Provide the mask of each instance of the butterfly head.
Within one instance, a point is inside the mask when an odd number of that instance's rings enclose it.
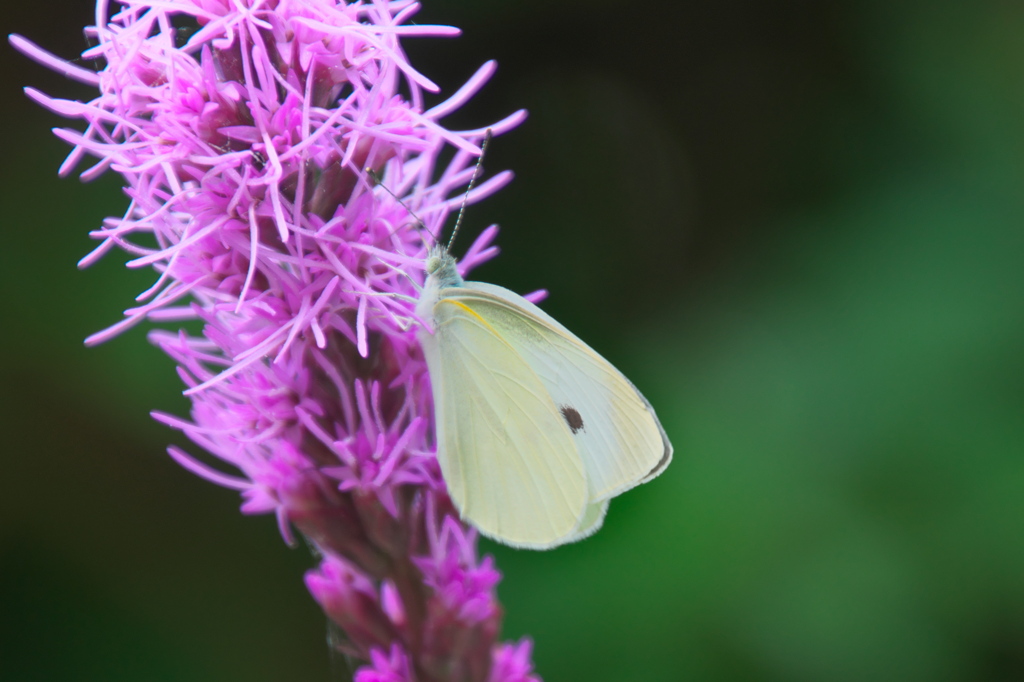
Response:
[[[441,245],[435,245],[429,250],[425,265],[425,269],[428,276],[428,287],[432,281],[439,289],[454,286],[462,286],[463,280],[458,272],[456,259],[448,252],[447,248]]]
[[[423,321],[432,319],[434,306],[440,299],[442,290],[451,287],[457,287],[463,285],[463,280],[458,271],[456,259],[448,253],[447,248],[442,245],[434,245],[429,250],[424,266],[427,276],[416,309],[416,313]]]

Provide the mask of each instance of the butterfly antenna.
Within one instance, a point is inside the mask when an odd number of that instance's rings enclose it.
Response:
[[[375,186],[379,186],[383,189],[399,203],[416,221],[426,234],[430,235],[432,239],[436,240],[424,223],[412,209],[401,199],[390,190],[387,186],[383,184],[382,180],[379,174],[370,167],[366,167],[364,170],[373,182]]]
[[[461,225],[468,201],[469,195],[479,174],[485,154],[492,137],[492,131],[488,128],[485,133],[481,146],[481,150],[468,186],[463,199],[452,234],[447,244],[446,251],[449,251]]]

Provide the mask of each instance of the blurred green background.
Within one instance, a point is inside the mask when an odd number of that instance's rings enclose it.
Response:
[[[1007,1],[920,2],[775,0],[527,1],[429,0],[419,21],[458,24],[464,38],[408,42],[414,63],[451,92],[488,57],[500,60],[498,76],[475,102],[448,121],[454,127],[480,126],[522,106],[532,112],[526,125],[496,142],[487,167],[515,169],[514,185],[469,213],[468,231],[499,221],[504,255],[475,275],[520,291],[550,288],[546,309],[615,362],[651,399],[676,447],[676,461],[660,479],[615,501],[603,532],[577,545],[539,554],[485,544],[501,567],[506,637],[534,636],[536,667],[545,680],[682,681],[1024,680],[1024,5]],[[311,557],[283,546],[271,517],[242,518],[236,495],[182,472],[163,452],[179,435],[150,421],[149,410],[187,411],[173,367],[137,329],[97,349],[84,349],[82,338],[116,320],[151,275],[124,271],[118,254],[81,273],[74,263],[92,247],[85,233],[125,206],[114,176],[88,185],[54,176],[67,148],[47,131],[61,121],[30,104],[17,89],[26,83],[65,97],[89,94],[5,48],[2,60],[4,150],[0,274],[4,305],[0,533],[0,680],[332,680],[323,617],[300,583]],[[5,5],[3,33],[18,32],[67,57],[82,51],[90,1]]]

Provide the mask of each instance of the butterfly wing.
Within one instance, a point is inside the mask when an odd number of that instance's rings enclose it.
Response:
[[[544,386],[564,423],[569,429],[586,469],[591,503],[601,502],[660,474],[671,460],[672,447],[650,404],[622,373],[559,323],[530,302],[504,288],[480,282],[467,282],[464,286],[446,290],[447,295],[477,315],[498,333],[528,365]],[[601,512],[591,532],[600,526]]]
[[[585,469],[571,435],[544,384],[502,332],[461,301],[446,294],[462,287],[445,290],[432,308],[434,333],[420,335],[430,374],[436,410],[438,458],[450,495],[464,518],[486,535],[510,545],[542,549],[566,542],[575,534],[585,531],[580,522],[592,525],[599,510],[589,509]]]
[[[588,504],[584,516],[577,527],[570,536],[560,540],[558,544],[565,544],[578,541],[593,535],[602,525],[608,509],[609,500],[604,500],[599,502]]]

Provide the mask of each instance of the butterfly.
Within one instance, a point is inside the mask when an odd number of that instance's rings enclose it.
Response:
[[[619,370],[540,308],[508,289],[488,283],[463,281],[450,251],[493,132],[488,129],[447,247],[434,240],[424,263],[426,278],[415,307],[415,315],[424,325],[417,334],[430,375],[435,414],[436,455],[450,496],[463,519],[489,538],[519,548],[547,549],[586,538],[601,528],[610,499],[661,474],[672,460],[673,448],[650,403]],[[425,225],[404,202],[384,186],[372,168],[365,168],[369,178],[399,202],[429,235]]]
[[[600,529],[611,498],[660,474],[671,461],[673,449],[650,403],[619,370],[540,308],[506,288],[487,283],[463,281],[446,246],[432,246],[425,264],[427,278],[417,304],[416,315],[430,326],[418,332],[431,380],[436,418],[437,456],[450,496],[463,519],[488,537],[516,548],[546,549],[585,538]]]

